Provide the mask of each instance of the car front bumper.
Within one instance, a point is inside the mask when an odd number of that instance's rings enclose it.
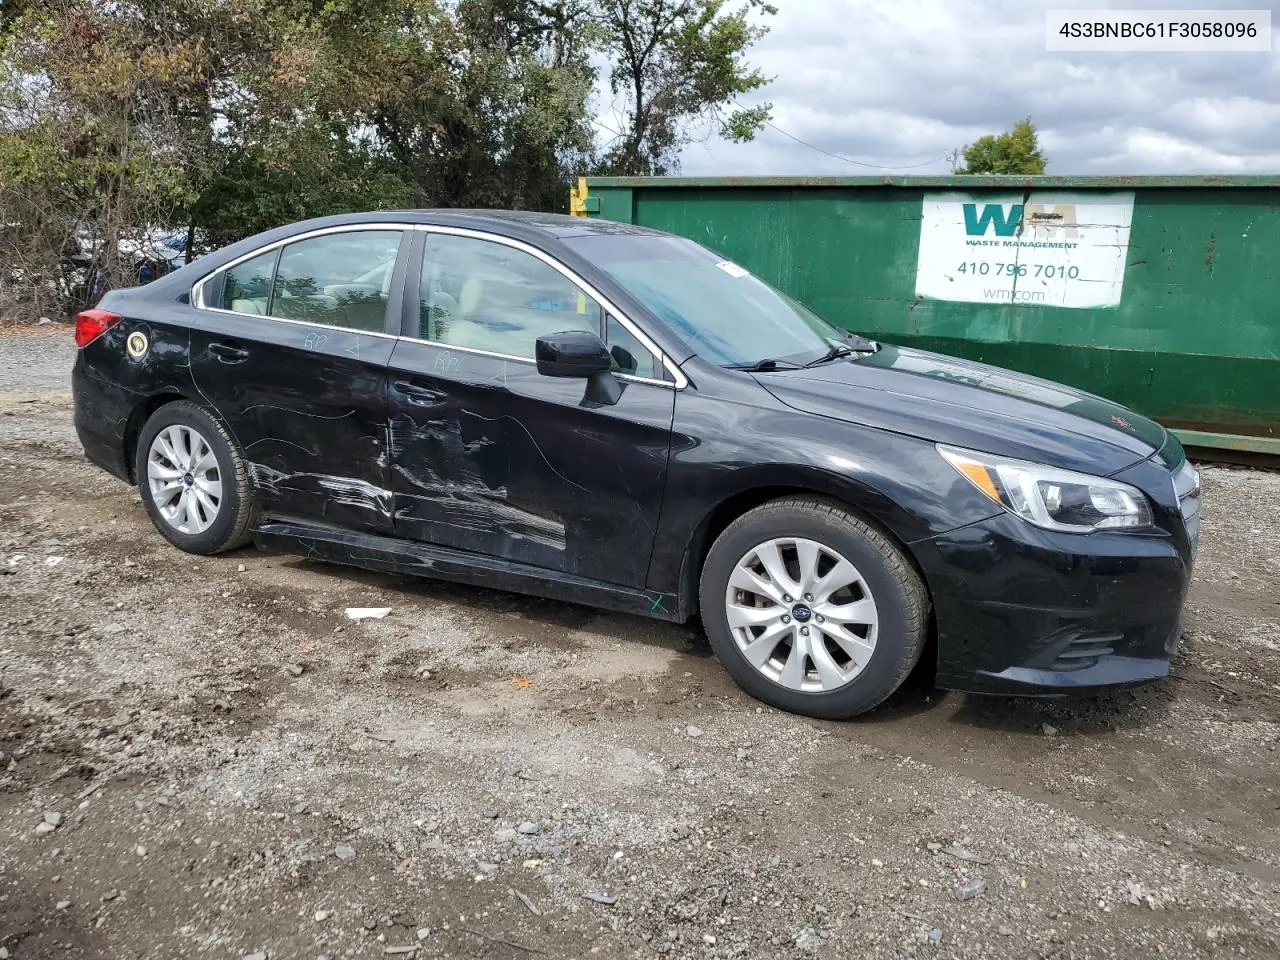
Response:
[[[932,594],[937,635],[937,683],[939,687],[977,693],[1040,695],[1084,694],[1156,680],[1166,675],[1180,635],[1179,619],[1191,575],[1186,545],[1165,534],[1097,533],[1082,536],[1041,530],[1007,513],[913,545]]]

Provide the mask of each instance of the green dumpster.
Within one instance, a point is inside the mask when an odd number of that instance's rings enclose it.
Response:
[[[1280,266],[1280,176],[1162,177],[953,177],[585,178],[570,196],[573,213],[638,224],[689,237],[716,250],[803,301],[837,324],[881,340],[970,358],[1060,381],[1114,399],[1171,426],[1189,446],[1280,455],[1280,314],[1275,305]]]

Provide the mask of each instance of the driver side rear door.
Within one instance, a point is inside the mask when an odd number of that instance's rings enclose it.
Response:
[[[390,324],[398,324],[405,259],[413,228],[394,224],[330,228],[282,241],[237,261],[202,281],[196,292],[191,330],[190,371],[196,391],[228,427],[247,462],[263,512],[269,516],[387,534],[392,528],[386,449],[386,367],[396,340]]]

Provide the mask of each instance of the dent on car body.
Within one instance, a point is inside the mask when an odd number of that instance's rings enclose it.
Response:
[[[518,544],[525,541],[562,552],[566,544],[565,524],[559,517],[540,515],[511,505],[505,483],[486,480],[482,459],[487,451],[506,456],[492,439],[483,437],[464,442],[460,422],[446,419],[416,421],[394,416],[389,423],[389,445],[395,472],[408,486],[399,493],[401,497],[433,506],[432,521],[464,531],[490,531],[496,528]],[[449,465],[452,479],[443,476],[434,464]],[[416,446],[423,455],[409,458],[407,453]],[[410,509],[407,504],[400,507],[402,511]]]

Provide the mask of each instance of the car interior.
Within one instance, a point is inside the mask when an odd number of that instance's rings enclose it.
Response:
[[[623,326],[610,317],[602,324],[602,307],[564,278],[549,269],[529,271],[529,263],[509,264],[493,257],[453,256],[442,244],[428,258],[423,270],[420,333],[421,339],[518,357],[534,358],[537,338],[553,333],[580,329],[600,335],[609,347],[615,372],[655,377],[653,357]]]
[[[557,285],[560,289],[538,288],[525,277],[487,268],[487,263],[473,261],[452,270],[449,264],[433,259],[423,271],[422,339],[513,356],[533,358],[538,337],[561,331],[578,330],[600,333],[600,306],[582,294],[574,292],[567,282]]]

